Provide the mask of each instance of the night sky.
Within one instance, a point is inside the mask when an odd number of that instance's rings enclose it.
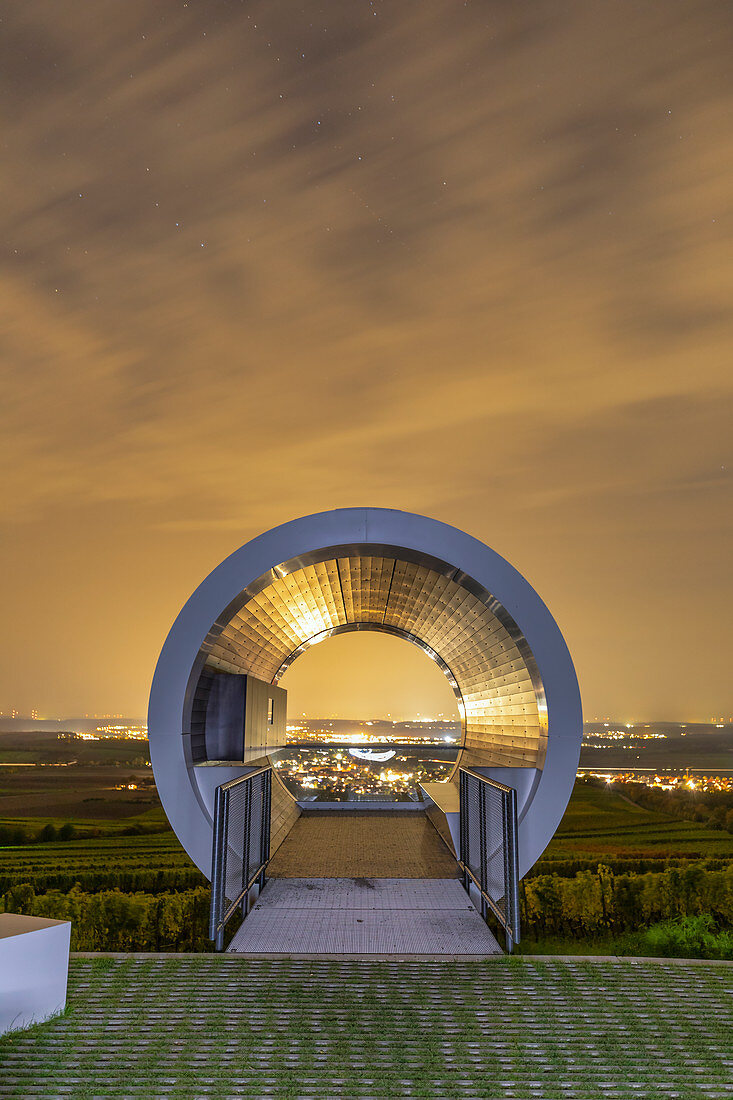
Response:
[[[477,535],[519,568],[550,606],[576,660],[587,717],[706,719],[731,712],[733,221],[733,12],[727,2],[504,3],[485,0],[336,0],[312,5],[278,2],[29,0],[5,7],[0,27],[2,131],[2,512],[0,710],[143,714],[156,657],[175,614],[202,577],[249,537],[300,514],[364,503],[426,513]]]

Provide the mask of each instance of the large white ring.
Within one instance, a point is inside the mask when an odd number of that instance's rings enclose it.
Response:
[[[210,873],[213,793],[215,787],[243,770],[195,767],[185,748],[184,722],[191,677],[205,639],[214,624],[242,591],[285,561],[307,558],[323,547],[356,546],[366,555],[371,547],[396,547],[450,564],[492,596],[518,626],[539,672],[547,718],[547,745],[541,767],[490,769],[492,774],[517,788],[519,815],[519,869],[522,876],[540,856],[558,826],[570,796],[578,764],[582,734],[581,700],[574,667],[560,630],[539,595],[507,561],[478,540],[444,523],[414,514],[385,509],[353,508],[321,513],[294,520],[257,537],[233,553],[202,582],[179,613],[165,641],[153,676],[148,715],[151,759],[159,795],[173,829],[191,858],[208,877]]]

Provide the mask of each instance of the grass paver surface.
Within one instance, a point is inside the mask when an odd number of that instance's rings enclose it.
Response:
[[[68,1012],[51,1022],[0,1039],[0,1097],[359,1097],[487,1097],[528,1098],[733,1097],[733,967],[720,965],[503,959],[486,961],[412,961],[250,960],[188,956],[168,959],[71,959]]]

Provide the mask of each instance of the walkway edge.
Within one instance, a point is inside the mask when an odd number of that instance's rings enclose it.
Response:
[[[230,953],[204,952],[78,952],[70,952],[70,959],[110,958],[124,960],[140,960],[217,959],[221,961],[283,960],[302,961],[355,961],[370,962],[429,961],[434,962],[473,961],[510,962],[515,965],[525,962],[604,963],[624,963],[638,965],[648,964],[682,966],[710,966],[733,967],[733,960],[695,959],[657,957],[609,956],[593,955],[473,955],[430,955],[410,954],[390,955],[362,954]]]

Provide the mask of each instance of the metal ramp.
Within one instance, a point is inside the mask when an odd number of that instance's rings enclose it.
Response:
[[[499,945],[458,880],[454,878],[407,879],[387,878],[281,878],[268,881],[255,905],[231,941],[227,951],[239,954],[288,954],[425,955],[490,955],[502,953]]]
[[[459,864],[423,811],[304,812],[274,856],[270,860],[267,803],[270,769],[261,769],[218,788],[214,843],[211,929],[221,950],[225,924],[239,906],[247,916],[229,944],[228,952],[247,955],[484,956],[502,953],[499,944],[483,919],[489,907],[506,929],[505,913],[492,900],[494,864],[504,869],[505,837],[496,832],[485,789],[496,785],[477,775],[479,797],[477,817],[470,799],[463,799],[461,869],[465,881],[458,880]],[[503,896],[512,893],[502,886]]]

